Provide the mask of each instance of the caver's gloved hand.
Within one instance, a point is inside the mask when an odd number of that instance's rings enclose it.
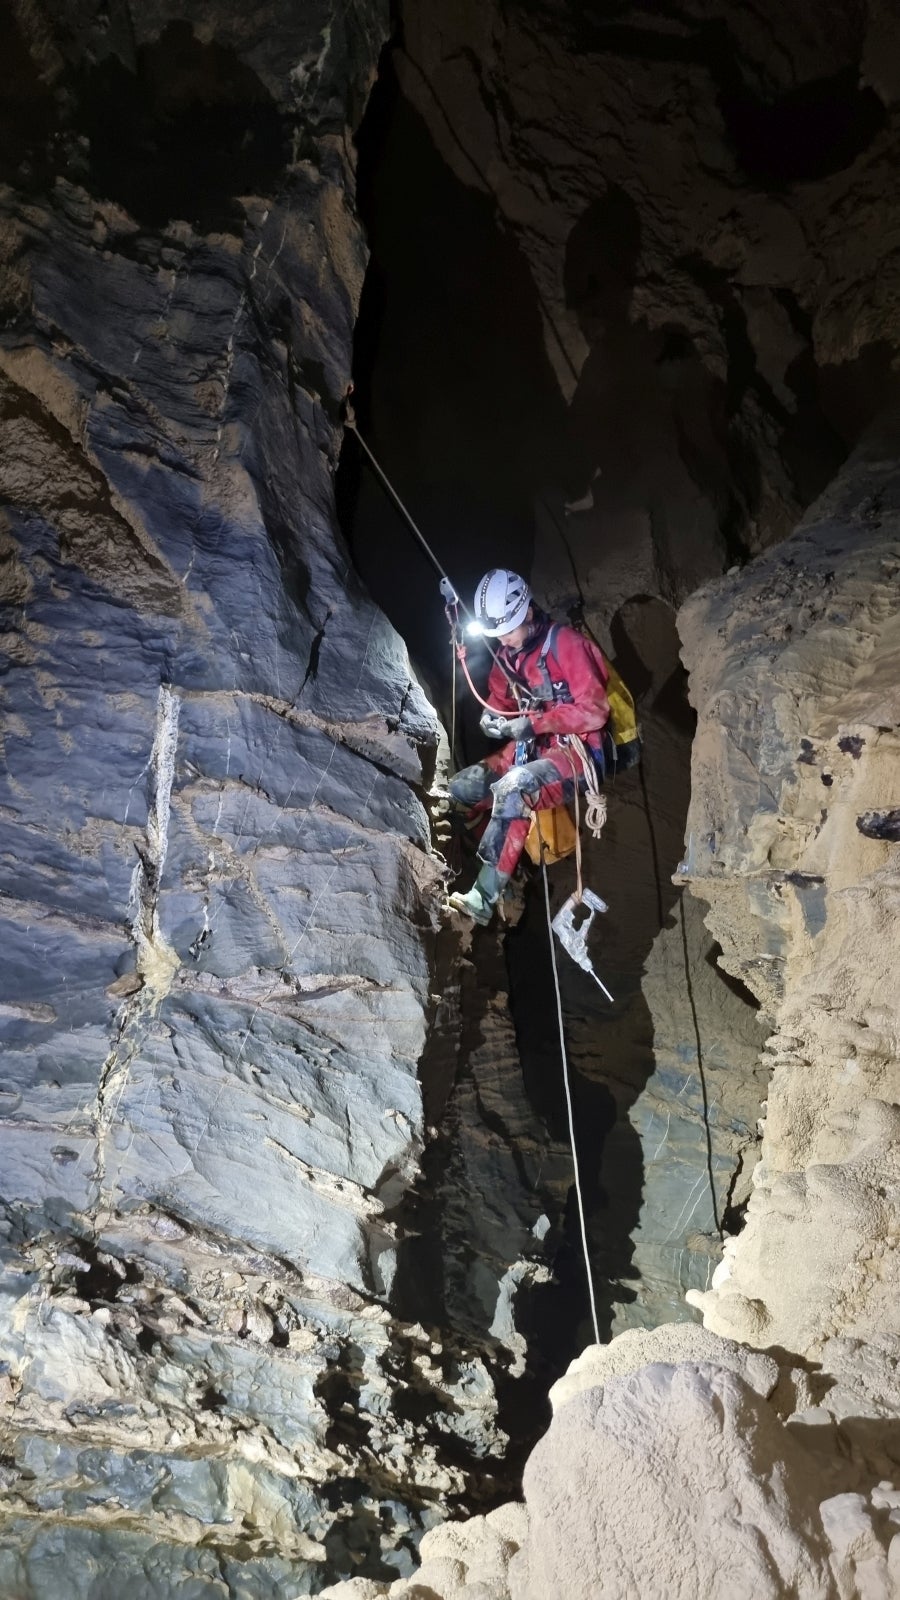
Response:
[[[523,715],[510,718],[486,709],[480,720],[481,729],[488,737],[507,740],[512,739],[519,741],[531,737],[534,731],[530,719]]]

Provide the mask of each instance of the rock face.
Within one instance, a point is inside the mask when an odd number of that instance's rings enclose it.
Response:
[[[612,1379],[571,1399],[530,1459],[524,1480],[529,1512],[529,1537],[525,1551],[513,1564],[510,1591],[515,1600],[533,1600],[557,1592],[579,1600],[607,1600],[624,1595],[695,1594],[773,1600],[787,1593],[818,1600],[832,1590],[818,1506],[811,1490],[810,1463],[766,1405],[740,1378],[715,1366],[651,1364],[628,1378]]]
[[[897,1306],[900,1176],[898,1169],[897,1001],[893,954],[899,872],[890,819],[900,799],[897,756],[900,530],[897,420],[892,415],[876,428],[790,540],[735,579],[698,594],[683,612],[685,645],[699,717],[689,829],[691,885],[705,898],[726,965],[755,989],[774,1024],[767,1048],[772,1070],[762,1154],[744,1231],[730,1245],[712,1291],[700,1301],[708,1326],[750,1342],[790,1347],[831,1372],[859,1417],[900,1406],[895,1369],[900,1342]]]
[[[334,520],[335,427],[365,259],[353,196],[348,124],[359,117],[386,27],[386,7],[362,7],[346,37],[325,8],[271,7],[262,21],[223,5],[211,30],[202,7],[146,7],[128,34],[125,15],[47,7],[44,32],[12,32],[35,125],[2,194],[4,330],[0,342],[4,757],[2,779],[2,1277],[0,1281],[0,1394],[4,1416],[0,1590],[19,1596],[310,1592],[336,1572],[404,1570],[415,1535],[467,1486],[467,1465],[504,1450],[493,1382],[478,1351],[517,1343],[511,1321],[466,1347],[423,1331],[416,1283],[403,1294],[410,1318],[393,1322],[387,1306],[406,1267],[396,1213],[423,1155],[426,1120],[418,1068],[435,1011],[435,935],[444,880],[424,805],[438,726],[398,637],[357,581]],[[429,1084],[438,1114],[447,1092]]]

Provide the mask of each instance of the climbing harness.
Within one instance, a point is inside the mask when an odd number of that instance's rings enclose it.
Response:
[[[614,743],[616,772],[624,771],[640,762],[642,754],[642,743],[634,699],[613,663],[609,660],[586,621],[585,614],[585,600],[571,546],[564,529],[548,499],[541,495],[540,501],[555,528],[566,556],[579,598],[568,610],[569,622],[575,629],[591,639],[603,655],[608,675],[607,697],[610,713],[608,725]]]

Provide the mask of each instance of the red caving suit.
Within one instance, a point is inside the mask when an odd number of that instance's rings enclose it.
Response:
[[[497,753],[455,775],[450,782],[450,794],[456,804],[475,814],[491,808],[491,819],[480,842],[479,856],[508,876],[515,870],[531,826],[531,812],[564,804],[573,796],[576,784],[581,792],[587,786],[579,760],[563,741],[565,734],[579,735],[596,760],[598,775],[602,782],[605,766],[605,749],[609,749],[607,685],[608,675],[603,655],[593,642],[569,626],[557,625],[552,647],[544,659],[555,699],[547,704],[547,677],[540,663],[541,650],[552,623],[542,617],[519,652],[501,646],[497,655],[516,682],[545,700],[542,708],[519,707],[501,667],[494,663],[489,677],[487,698],[493,708],[513,718],[524,712],[530,719],[535,735],[529,760],[515,765],[516,743],[509,742]]]

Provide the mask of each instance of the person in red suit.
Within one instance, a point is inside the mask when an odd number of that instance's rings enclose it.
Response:
[[[474,612],[481,632],[500,641],[489,678],[487,699],[493,709],[484,711],[480,726],[489,737],[504,741],[498,753],[459,772],[449,782],[452,803],[474,816],[490,809],[490,818],[479,845],[480,870],[471,890],[450,895],[450,906],[486,926],[520,858],[536,811],[562,805],[588,785],[582,759],[567,740],[578,736],[601,781],[615,753],[609,728],[608,673],[601,649],[572,627],[555,623],[533,603],[530,587],[519,574],[497,567],[486,573],[475,591]]]

